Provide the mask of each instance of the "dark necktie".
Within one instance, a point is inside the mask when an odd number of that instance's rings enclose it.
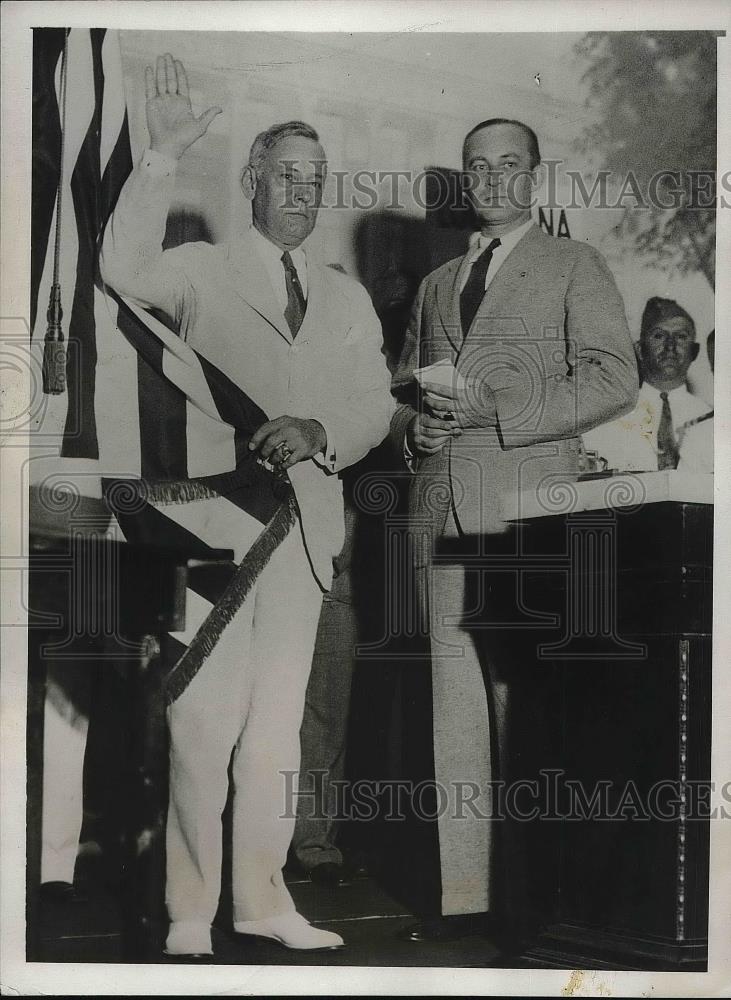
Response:
[[[287,293],[287,305],[284,311],[284,315],[288,323],[293,338],[295,338],[302,324],[306,309],[306,302],[300,282],[289,252],[285,251],[282,255],[281,259],[284,267]]]
[[[658,470],[676,469],[679,459],[679,450],[674,431],[671,410],[667,392],[660,392],[662,403],[662,411],[658,429],[657,443],[658,451]]]
[[[494,250],[501,245],[501,241],[494,238],[473,264],[469,276],[461,293],[460,300],[460,314],[463,336],[466,336],[476,313],[485,294],[485,280],[492,258]]]

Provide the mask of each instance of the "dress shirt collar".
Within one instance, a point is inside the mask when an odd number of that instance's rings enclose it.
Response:
[[[668,400],[672,414],[673,424],[677,429],[710,410],[708,404],[700,397],[689,391],[686,383],[668,392]],[[654,420],[659,420],[663,406],[659,390],[644,381],[639,392],[638,408],[651,411]]]
[[[505,258],[534,224],[532,217],[515,229],[499,237],[501,245],[495,250],[495,254]],[[470,257],[471,261],[477,258],[489,245],[493,237],[484,235],[479,231],[472,234],[470,238]]]
[[[640,396],[645,399],[661,406],[660,394],[660,390],[655,387],[648,382],[643,381],[640,390]],[[683,400],[690,395],[686,385],[682,384],[668,392],[668,399],[672,409],[673,402]]]
[[[284,286],[285,279],[283,265],[281,260],[283,252],[280,248],[270,241],[252,224],[249,230],[250,237],[265,268],[275,291]],[[303,293],[307,298],[307,272],[306,255],[303,248],[300,246],[289,252],[297,273]]]

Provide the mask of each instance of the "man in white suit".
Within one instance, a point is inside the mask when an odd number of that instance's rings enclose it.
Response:
[[[330,587],[333,560],[343,543],[342,491],[336,472],[358,460],[386,436],[392,409],[380,327],[366,292],[357,282],[318,262],[301,245],[315,226],[326,173],[325,155],[314,129],[299,121],[274,126],[257,136],[241,179],[242,192],[252,205],[252,227],[225,246],[193,243],[163,252],[161,246],[177,161],[221,110],[213,107],[197,118],[192,113],[183,65],[168,54],[145,72],[150,146],[128,180],[106,232],[102,258],[103,279],[116,290],[169,315],[185,342],[244,386],[259,386],[261,405],[271,418],[253,436],[248,446],[266,463],[289,474],[297,499],[300,520],[277,549],[203,668],[168,711],[171,740],[170,804],[167,833],[167,904],[171,922],[166,951],[173,955],[211,954],[210,926],[219,900],[221,872],[221,815],[228,791],[227,770],[233,751],[233,925],[237,933],[269,937],[292,949],[336,948],[344,943],[338,935],[312,926],[298,914],[281,875],[294,824],[292,803],[286,801],[287,775],[298,773],[299,731],[323,592]],[[226,526],[225,496],[160,507],[165,515],[217,546],[232,547],[239,559],[254,540],[237,537]]]

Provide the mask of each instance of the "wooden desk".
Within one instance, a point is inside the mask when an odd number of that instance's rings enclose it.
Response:
[[[501,644],[507,660],[530,665],[530,683],[517,693],[507,755],[510,780],[536,780],[544,816],[525,823],[532,904],[545,930],[530,954],[538,962],[564,967],[703,969],[707,960],[711,699],[712,548],[713,534],[712,477],[686,480],[671,472],[578,483],[552,493],[508,498],[515,519],[506,537],[461,539],[465,565],[482,568],[485,603],[479,614],[484,642]]]

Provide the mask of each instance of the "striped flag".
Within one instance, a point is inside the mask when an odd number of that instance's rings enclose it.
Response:
[[[205,559],[212,551],[205,534],[186,512],[190,499],[215,498],[220,528],[236,549],[236,560],[211,572],[192,575],[188,597],[186,634],[174,636],[178,658],[167,679],[169,701],[182,693],[245,598],[268,558],[296,521],[296,503],[290,482],[261,465],[247,447],[251,434],[269,418],[256,400],[257,386],[242,387],[184,343],[166,323],[105,287],[99,276],[98,260],[103,230],[132,166],[119,43],[115,32],[98,29],[35,29],[33,53],[33,156],[31,305],[32,345],[41,352],[46,330],[45,308],[52,290],[57,229],[59,278],[66,345],[66,392],[49,398],[39,430],[46,435],[54,428],[59,440],[57,470],[87,484],[86,492],[102,491],[127,540],[184,546],[194,558]]]

